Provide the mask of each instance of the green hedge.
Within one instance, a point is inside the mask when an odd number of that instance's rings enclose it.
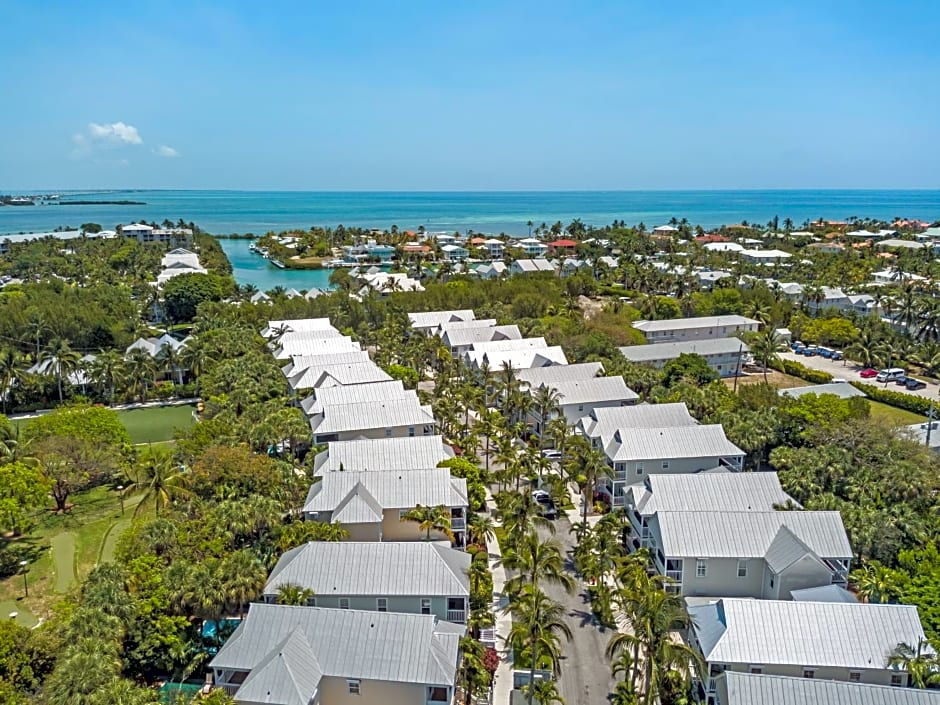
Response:
[[[926,398],[855,381],[851,381],[850,384],[862,391],[873,401],[880,402],[926,416],[930,410],[931,400]]]
[[[824,384],[832,382],[832,375],[822,371],[812,369],[798,362],[793,361],[780,358],[782,359],[771,360],[769,366],[772,368],[792,376],[798,377],[814,384]]]

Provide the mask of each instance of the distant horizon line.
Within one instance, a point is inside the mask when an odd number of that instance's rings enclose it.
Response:
[[[940,186],[934,187],[887,187],[883,188],[869,187],[860,188],[846,187],[753,188],[694,188],[596,189],[390,189],[315,189],[293,188],[189,188],[105,187],[57,188],[49,187],[10,189],[0,186],[0,194],[47,194],[73,192],[188,192],[229,193],[324,193],[347,194],[423,194],[428,193],[451,194],[459,193],[470,194],[486,194],[503,193],[508,194],[531,193],[727,193],[734,192],[757,193],[804,192],[940,192]]]

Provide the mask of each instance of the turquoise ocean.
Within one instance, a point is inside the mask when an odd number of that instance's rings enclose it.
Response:
[[[142,190],[61,192],[62,200],[140,200],[146,205],[44,205],[0,208],[0,235],[52,230],[94,221],[109,229],[120,223],[185,219],[214,234],[252,233],[342,224],[346,226],[415,229],[423,225],[428,231],[468,231],[526,235],[529,220],[537,225],[580,218],[585,224],[600,225],[621,219],[631,226],[641,222],[653,227],[674,217],[707,227],[744,221],[765,223],[774,218],[790,218],[798,227],[805,219],[845,219],[852,216],[891,219],[896,217],[917,218],[929,221],[940,219],[940,190],[752,190],[730,191],[399,192],[283,192]],[[249,252],[245,241],[221,240],[239,281],[267,289],[277,285],[302,289],[325,285],[329,272],[281,271]],[[0,192],[18,194],[24,192],[0,188]]]

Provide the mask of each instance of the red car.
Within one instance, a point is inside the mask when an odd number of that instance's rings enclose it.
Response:
[[[860,377],[868,379],[876,377],[878,374],[878,370],[871,368],[864,368],[859,373]]]

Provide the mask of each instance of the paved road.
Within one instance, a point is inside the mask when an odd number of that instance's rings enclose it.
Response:
[[[568,705],[600,705],[607,703],[614,686],[614,681],[610,674],[609,662],[603,653],[613,632],[598,626],[594,621],[586,591],[578,580],[575,594],[569,595],[561,587],[548,584],[542,588],[548,595],[565,606],[568,614],[567,622],[573,636],[572,640],[563,646],[563,657],[561,663],[562,675],[558,682],[559,693]],[[576,544],[575,535],[570,532],[571,525],[565,517],[555,521],[556,536],[562,544],[566,553],[569,572],[575,575],[570,555]]]
[[[863,367],[851,361],[834,361],[817,356],[807,357],[790,352],[780,353],[780,358],[798,362],[809,368],[826,372],[837,378],[842,378],[848,381],[855,381],[884,387],[884,383],[878,383],[873,379],[862,379],[858,373]],[[928,381],[926,388],[918,390],[910,390],[892,383],[888,383],[887,389],[894,391],[936,400],[940,394],[940,387],[936,384]]]

